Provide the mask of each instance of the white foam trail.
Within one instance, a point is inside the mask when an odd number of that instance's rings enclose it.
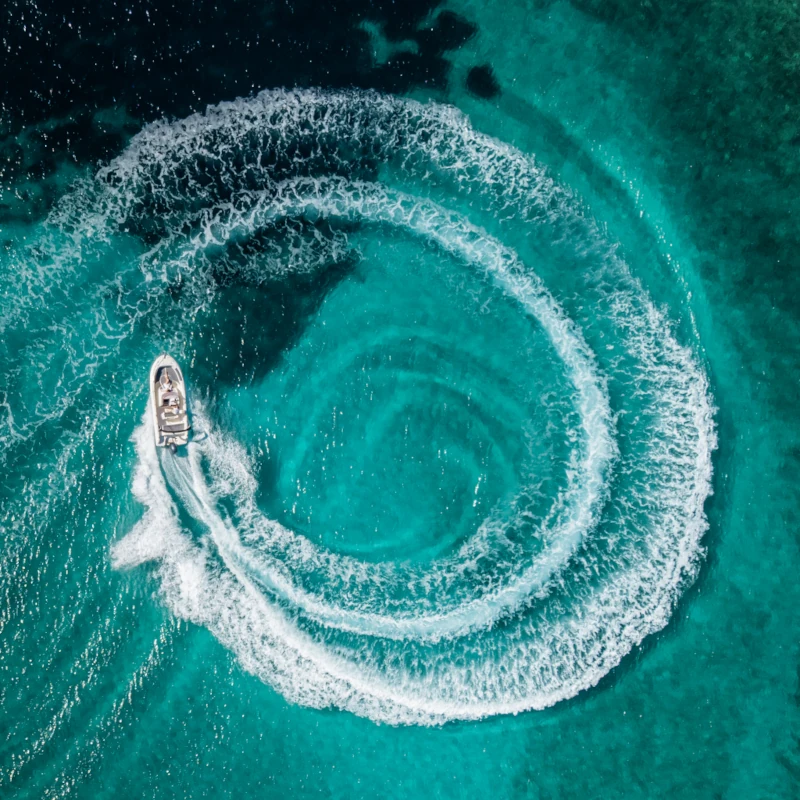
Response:
[[[434,680],[411,680],[395,667],[383,670],[376,664],[349,660],[305,634],[259,592],[226,547],[237,543],[216,511],[201,478],[194,445],[185,464],[166,453],[167,467],[184,501],[212,530],[227,569],[210,567],[208,552],[183,537],[181,544],[163,533],[175,520],[176,511],[160,471],[148,413],[135,437],[139,459],[134,481],[138,497],[148,509],[135,537],[136,548],[114,547],[116,566],[131,566],[139,561],[161,557],[162,596],[177,615],[208,627],[222,643],[234,650],[245,668],[273,684],[291,700],[318,707],[332,705],[396,724],[438,724],[449,719],[477,719],[490,715],[546,707],[597,682],[626,653],[629,646],[666,622],[666,618],[648,613],[676,591],[675,573],[697,565],[690,546],[658,558],[655,564],[642,565],[603,589],[585,608],[576,623],[561,622],[549,630],[546,643],[518,642],[507,655],[516,687],[505,685],[497,676],[509,675],[491,660],[465,667],[450,663]],[[573,661],[560,664],[574,668],[542,670],[542,665],[553,665],[553,652],[547,646],[558,645],[572,656],[578,655],[587,641],[594,656],[587,671],[575,670]],[[652,580],[651,602],[646,606],[628,605],[620,616],[619,595],[640,586],[643,576]],[[594,636],[611,623],[617,649],[598,650]],[[696,408],[697,423],[708,423],[709,407],[701,401]],[[696,515],[693,533],[699,538],[704,522]],[[532,678],[528,687],[519,684],[522,675]],[[694,490],[700,494],[706,488],[700,480]],[[678,350],[675,357],[685,359],[688,353]],[[536,677],[544,673],[546,679],[537,686]]]
[[[362,713],[374,704],[396,709],[398,705],[393,687],[381,681],[360,676],[353,666],[299,631],[279,609],[268,602],[238,566],[228,547],[237,548],[237,540],[226,521],[216,512],[201,474],[196,444],[190,443],[186,460],[163,452],[163,470],[154,441],[150,409],[133,436],[138,458],[133,484],[135,496],[146,506],[145,515],[132,532],[112,547],[112,560],[117,569],[129,568],[158,559],[162,596],[175,614],[210,628],[219,640],[236,650],[245,668],[270,680],[292,700],[319,707],[335,704]],[[208,551],[179,532],[176,509],[163,474],[171,475],[170,483],[194,516],[207,526],[228,571],[210,568]],[[421,722],[431,715],[412,699],[401,713],[403,722]],[[241,650],[243,640],[256,645],[252,650]]]
[[[148,427],[151,412],[149,405],[140,425],[134,433],[133,440],[137,456],[137,463],[132,482],[133,495],[145,508],[144,516],[125,537],[113,544],[111,552],[113,566],[118,569],[125,569],[151,562],[163,562],[170,556],[183,556],[192,552],[191,543],[184,534],[178,520],[178,513],[165,482],[158,456],[151,423]]]
[[[542,554],[480,584],[468,561],[492,540],[487,525],[450,561],[434,562],[413,586],[412,599],[405,607],[379,603],[381,589],[407,575],[395,565],[367,565],[323,551],[259,513],[253,477],[235,442],[211,429],[207,440],[191,446],[186,460],[164,460],[168,486],[144,424],[136,434],[139,459],[133,490],[147,508],[143,521],[112,550],[118,567],[156,559],[165,601],[176,614],[207,626],[249,670],[298,703],[347,709],[383,722],[428,724],[543,708],[593,685],[649,634],[665,625],[681,590],[696,574],[706,522],[702,506],[711,489],[711,458],[715,437],[707,380],[691,351],[679,344],[669,324],[579,205],[528,156],[474,131],[462,113],[435,105],[354,92],[277,91],[218,106],[179,122],[152,124],[78,198],[54,214],[53,224],[100,232],[141,219],[159,227],[159,241],[141,261],[141,269],[158,292],[176,270],[202,287],[205,252],[285,218],[298,217],[357,220],[400,227],[481,268],[541,323],[573,386],[580,420],[568,491],[555,505]],[[591,353],[579,330],[510,248],[461,216],[416,195],[430,184],[471,200],[495,220],[512,220],[551,247],[572,247],[576,269],[587,269],[600,316],[611,325],[619,361]],[[637,417],[628,423],[615,477],[625,480],[623,494],[609,493],[605,480],[617,448],[604,375],[612,382],[625,367],[617,386],[637,394]],[[317,570],[334,589],[352,578],[369,588],[350,597],[306,590],[302,571]],[[351,178],[375,160],[405,188],[401,191]],[[170,488],[207,534],[197,542],[182,529]],[[235,522],[221,512],[220,495],[232,495],[238,507]]]
[[[542,536],[551,543],[532,565],[492,592],[452,608],[432,613],[413,610],[406,615],[367,613],[330,605],[296,587],[284,565],[260,557],[243,555],[253,567],[258,565],[261,581],[324,624],[353,632],[396,638],[437,638],[462,634],[475,627],[488,626],[531,598],[568,560],[594,525],[604,490],[604,475],[615,452],[611,429],[611,414],[607,394],[584,340],[534,274],[525,269],[513,252],[465,219],[434,204],[372,184],[334,179],[320,181],[302,180],[282,183],[271,194],[262,196],[244,213],[231,210],[209,219],[178,260],[190,271],[192,259],[212,245],[222,246],[235,237],[250,234],[279,218],[306,215],[390,224],[405,229],[436,244],[494,278],[500,286],[543,326],[575,389],[584,437],[584,448],[575,465],[566,498],[560,498],[565,511],[556,528]],[[322,560],[309,543],[290,542],[294,535],[274,522],[258,520],[258,510],[249,502],[244,510],[249,526],[268,530],[271,537],[278,537],[318,568]],[[441,581],[444,572],[459,567],[438,562],[432,568]],[[361,568],[362,578],[370,580],[368,572]]]

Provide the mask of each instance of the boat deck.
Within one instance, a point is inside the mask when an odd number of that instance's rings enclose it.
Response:
[[[189,430],[188,416],[186,410],[186,397],[177,389],[182,386],[182,382],[171,366],[166,366],[159,369],[156,375],[157,418],[159,429],[165,433],[179,433]],[[165,391],[160,384],[161,376],[166,372],[173,385],[173,390]]]

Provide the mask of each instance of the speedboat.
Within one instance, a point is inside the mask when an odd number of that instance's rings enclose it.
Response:
[[[191,425],[189,420],[186,384],[181,370],[174,358],[167,354],[162,354],[154,361],[150,371],[150,389],[154,423],[155,442],[158,447],[169,447],[174,453],[178,447],[188,444]]]

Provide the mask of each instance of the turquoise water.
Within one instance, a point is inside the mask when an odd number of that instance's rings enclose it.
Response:
[[[792,129],[781,50],[751,39],[748,12],[695,11],[679,23],[657,12],[553,3],[492,8],[469,2],[435,9],[398,30],[366,13],[351,32],[375,74],[429,55],[425,30],[449,30],[447,81],[427,77],[370,91],[244,87],[210,99],[213,105],[148,123],[95,99],[94,125],[118,134],[99,166],[59,151],[47,171],[10,171],[3,190],[0,386],[3,473],[0,566],[0,789],[8,797],[794,797],[800,780],[796,603],[796,316],[793,302]],[[177,357],[189,378],[195,437],[176,455],[155,449],[143,376],[163,349]],[[4,145],[30,157],[59,122],[15,125],[11,112]],[[759,16],[762,32],[794,30],[794,12]],[[686,55],[694,30],[728,46]],[[266,84],[314,84],[298,67],[296,77]]]

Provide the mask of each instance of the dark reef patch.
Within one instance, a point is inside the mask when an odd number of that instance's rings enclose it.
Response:
[[[486,99],[490,99],[499,95],[501,90],[490,65],[484,64],[470,69],[466,79],[466,86],[469,92],[476,96]]]
[[[78,167],[108,159],[121,149],[128,137],[144,123],[163,116],[181,117],[224,99],[250,95],[264,88],[303,86],[371,88],[388,92],[406,92],[418,86],[442,91],[447,88],[450,65],[444,54],[460,47],[476,33],[475,25],[451,11],[438,11],[440,0],[349,0],[328,4],[302,0],[294,2],[236,0],[223,4],[206,0],[178,0],[170,5],[151,0],[135,4],[45,1],[34,5],[22,0],[9,0],[2,12],[4,33],[0,56],[0,163],[0,190],[27,183],[39,185],[37,198],[23,204],[27,215],[38,215],[49,206],[58,191],[48,192],[47,179],[66,158]],[[374,53],[375,36],[389,43],[390,55],[383,61]],[[4,203],[0,217],[8,219],[21,212]],[[24,155],[18,151],[20,134],[27,139]]]

